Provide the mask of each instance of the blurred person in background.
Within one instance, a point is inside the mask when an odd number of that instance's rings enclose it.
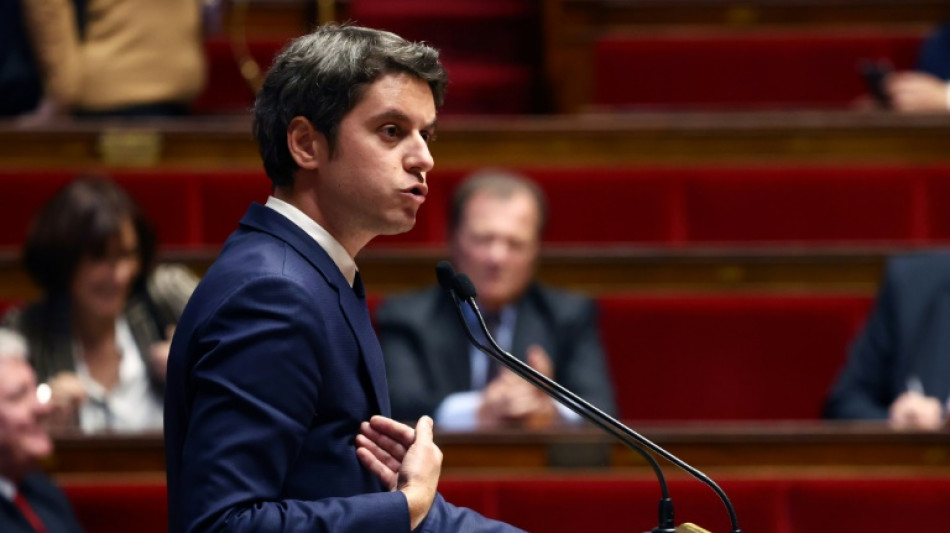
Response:
[[[950,303],[950,254],[943,252],[931,252],[897,256],[889,260],[875,305],[864,328],[852,345],[850,355],[825,404],[825,418],[887,421],[892,428],[936,430],[945,426],[950,388]]]
[[[30,42],[23,22],[24,18],[21,0],[0,0],[0,117],[16,116],[33,110],[38,106],[42,93],[42,81]]]
[[[892,109],[903,112],[950,112],[950,22],[937,28],[924,42],[921,49],[916,70],[902,71],[889,74],[884,81],[884,89],[890,100]]]
[[[599,335],[595,303],[583,296],[542,286],[534,280],[547,213],[546,200],[538,185],[524,177],[502,170],[485,170],[468,177],[456,191],[450,211],[450,255],[455,268],[470,277],[478,292],[478,304],[501,347],[608,413],[615,414],[614,398]],[[500,426],[541,427],[560,422],[578,422],[580,417],[470,345],[451,302],[438,286],[386,300],[375,315],[389,378],[393,416],[398,419],[411,420],[430,414],[440,428],[462,430]],[[475,332],[479,329],[472,315],[469,322]]]
[[[26,343],[20,335],[10,330],[0,328],[0,530],[4,533],[80,533],[82,530],[77,521],[67,498],[40,469],[40,464],[52,454],[53,445],[46,425],[51,406],[38,398],[35,374],[28,361]]]
[[[56,194],[37,214],[25,243],[24,260],[27,271],[45,292],[42,300],[8,313],[3,322],[25,336],[39,380],[52,387],[53,421],[55,429],[80,428],[83,432],[160,430],[162,426],[164,382],[171,330],[198,279],[181,267],[168,266],[152,271],[156,243],[153,230],[135,203],[117,184],[103,178],[85,177],[73,181]]]
[[[69,113],[93,116],[157,116],[182,115],[188,112],[190,102],[198,95],[205,83],[206,70],[202,28],[202,9],[207,0],[20,0],[25,27],[43,82],[43,99],[34,115],[36,120]]]

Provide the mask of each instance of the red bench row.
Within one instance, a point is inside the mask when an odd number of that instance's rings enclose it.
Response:
[[[769,31],[648,35],[609,34],[595,43],[593,55],[593,105],[635,108],[680,107],[704,108],[769,107],[847,107],[857,96],[868,93],[858,72],[861,60],[888,60],[897,68],[905,69],[914,67],[922,38],[921,32],[823,30]]]
[[[847,356],[848,346],[866,317],[872,300],[863,296],[827,296],[711,295],[653,296],[607,296],[599,299],[601,333],[621,419],[630,420],[803,420],[819,418],[825,396]],[[12,303],[0,301],[0,315]],[[375,309],[381,299],[371,296],[370,305]]]
[[[530,66],[515,60],[497,61],[467,58],[464,51],[443,55],[443,63],[450,76],[449,95],[442,110],[442,114],[504,113],[528,113],[537,109],[536,76]],[[207,84],[191,107],[194,114],[247,114],[254,102],[254,93],[242,75],[230,43],[222,38],[206,41],[205,47],[208,69]],[[256,40],[248,43],[247,53],[258,65],[262,72],[266,72],[276,55],[287,42],[281,40]],[[501,52],[514,43],[509,39],[494,39],[493,50]],[[506,23],[514,37],[516,28],[524,26],[518,19]],[[457,28],[441,29],[447,36]],[[514,50],[524,50],[524,46],[510,46]],[[433,38],[426,38],[428,42],[439,45]],[[483,49],[483,56],[492,57]],[[486,44],[481,38],[478,43]]]
[[[790,243],[925,244],[950,241],[950,166],[902,166],[880,167],[757,166],[696,168],[674,167],[599,169],[523,169],[526,174],[540,181],[548,196],[552,214],[547,234],[548,242],[563,244],[605,244],[614,243],[660,245]],[[156,224],[161,245],[175,247],[218,247],[235,227],[250,201],[264,201],[271,190],[262,171],[113,171],[110,175],[129,191]],[[62,170],[22,171],[0,170],[0,190],[11,192],[0,196],[0,211],[5,219],[0,231],[0,247],[20,246],[36,209],[73,176]],[[445,224],[451,192],[467,171],[452,169],[434,171],[430,176],[430,197],[420,211],[415,229],[403,235],[376,239],[370,246],[442,244],[445,239]]]
[[[941,531],[945,521],[945,504],[950,498],[950,479],[932,478],[889,477],[885,478],[811,478],[719,479],[719,483],[728,494],[735,508],[742,530],[775,533],[835,533],[842,531],[869,533],[889,533],[895,531]],[[615,476],[576,475],[572,476],[517,478],[450,478],[441,480],[440,491],[452,502],[531,531],[551,533],[587,531],[646,531],[655,526],[659,490],[653,479],[626,479]],[[93,482],[65,484],[65,489],[87,533],[116,533],[132,531],[143,533],[165,533],[167,529],[167,506],[165,484],[114,484]],[[705,486],[688,479],[671,479],[669,486],[676,508],[676,523],[694,522],[712,531],[731,530],[726,512],[713,492]]]
[[[601,297],[601,329],[621,418],[631,420],[818,419],[827,393],[846,358],[850,342],[862,324],[872,301],[864,296],[745,296],[725,295],[639,296]]]
[[[608,34],[595,41],[592,53],[593,105],[604,107],[647,108],[729,108],[846,107],[866,91],[857,67],[862,60],[887,60],[900,69],[913,68],[923,36],[922,30],[788,30],[775,31],[667,33],[659,34]],[[540,37],[529,8],[516,2],[498,7],[494,39],[473,48],[465,30],[468,19],[460,18],[451,23],[401,18],[396,14],[353,5],[357,20],[399,31],[415,40],[424,40],[442,48],[451,80],[445,113],[525,113],[537,110],[542,92],[532,65],[539,64]],[[193,106],[196,113],[245,113],[253,101],[253,94],[244,80],[228,41],[214,38],[205,44],[209,67],[208,85]],[[285,42],[281,40],[256,40],[248,43],[248,51],[264,71]]]
[[[651,296],[631,295],[600,297],[600,328],[621,419],[630,420],[803,420],[819,418],[825,396],[847,356],[848,346],[863,322],[872,301],[867,296],[825,296],[713,295]],[[369,303],[374,310],[380,299],[372,296]],[[11,303],[0,301],[0,315]]]

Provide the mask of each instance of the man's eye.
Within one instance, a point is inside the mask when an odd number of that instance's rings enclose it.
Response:
[[[397,126],[393,125],[388,125],[381,128],[381,132],[384,137],[391,138],[397,138],[399,135],[399,130]]]
[[[436,137],[434,133],[433,132],[425,131],[421,131],[420,134],[423,139],[426,143],[429,143],[434,141]]]

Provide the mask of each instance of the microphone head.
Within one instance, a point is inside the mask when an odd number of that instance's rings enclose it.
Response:
[[[459,273],[454,278],[454,282],[453,287],[459,297],[463,300],[471,299],[476,297],[477,293],[474,285],[468,276],[463,273]]]
[[[443,260],[438,262],[435,269],[438,282],[444,291],[450,292],[454,289],[456,273],[450,262],[445,260]]]

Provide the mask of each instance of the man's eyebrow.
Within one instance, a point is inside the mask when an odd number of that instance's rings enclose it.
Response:
[[[371,117],[370,121],[375,122],[389,120],[399,122],[412,122],[411,118],[403,112],[397,109],[387,109]],[[424,129],[435,130],[437,123],[437,119],[434,119],[419,129]]]

